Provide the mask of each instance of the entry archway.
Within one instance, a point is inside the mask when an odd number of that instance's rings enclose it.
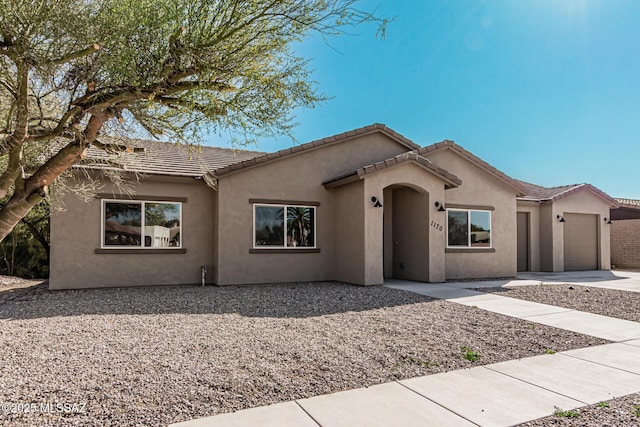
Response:
[[[429,194],[423,190],[410,185],[400,184],[395,184],[384,188],[384,198],[385,202],[383,215],[384,263],[384,277],[420,281],[429,281]]]

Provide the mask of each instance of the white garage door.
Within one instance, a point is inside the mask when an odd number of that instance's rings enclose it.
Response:
[[[565,271],[592,270],[598,269],[598,251],[597,222],[597,215],[581,214],[564,214],[565,223],[563,223],[564,233],[564,261]]]

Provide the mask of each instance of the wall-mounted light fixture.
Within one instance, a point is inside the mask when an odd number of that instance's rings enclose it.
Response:
[[[435,207],[436,207],[438,211],[443,212],[446,210],[444,206],[441,202],[436,201],[435,203]]]
[[[611,219],[609,217],[609,219],[605,217],[604,220],[605,223],[609,225],[613,224],[612,223]]]
[[[564,216],[558,215],[557,216],[557,220],[558,218],[559,222],[564,223],[565,221],[566,220],[562,217]]]
[[[382,207],[383,206],[380,202],[378,198],[376,196],[372,196],[371,199],[374,208]]]

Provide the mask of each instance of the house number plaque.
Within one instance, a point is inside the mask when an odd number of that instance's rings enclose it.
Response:
[[[437,230],[441,232],[443,231],[443,226],[440,224],[432,220],[430,225]]]

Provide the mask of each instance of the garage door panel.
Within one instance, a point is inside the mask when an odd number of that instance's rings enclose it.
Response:
[[[565,219],[564,225],[564,262],[566,271],[587,270],[594,270],[598,268],[598,258],[597,215],[585,214],[570,214],[568,213],[563,215]]]

